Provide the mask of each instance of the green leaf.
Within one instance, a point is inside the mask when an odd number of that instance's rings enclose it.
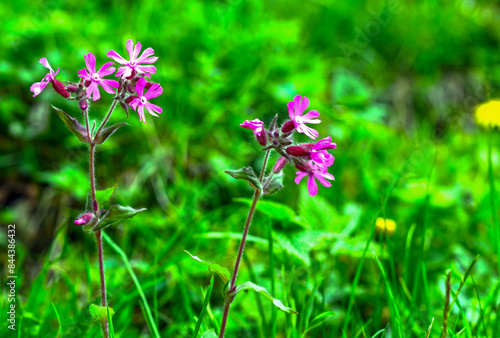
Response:
[[[316,316],[308,325],[305,331],[303,332],[302,337],[306,337],[308,332],[315,328],[319,327],[325,320],[332,316],[336,316],[336,313],[330,311],[326,311]]]
[[[104,215],[102,218],[92,230],[97,231],[109,226],[114,223],[122,221],[131,218],[135,216],[139,213],[145,210],[145,208],[137,209],[132,208],[128,206],[113,205]]]
[[[287,205],[280,203],[272,201],[265,200],[261,200],[257,209],[257,211],[262,213],[268,216],[273,219],[286,223],[287,222],[295,222],[302,225],[303,222],[299,222],[301,221],[296,214],[294,210]],[[249,206],[252,204],[252,200],[245,198],[235,198],[234,201],[245,204]]]
[[[228,269],[216,263],[213,263],[206,261],[201,260],[199,257],[195,256],[188,252],[189,251],[183,250],[188,254],[195,260],[199,262],[208,267],[209,271],[212,272],[217,273],[218,275],[224,283],[228,283],[231,277],[231,274]]]
[[[108,188],[101,190],[96,190],[96,194],[95,192],[97,202],[100,206],[107,202],[112,196],[117,186],[117,184],[114,185]]]
[[[114,315],[114,313],[115,313],[113,309],[108,307],[104,307],[98,306],[94,304],[90,304],[89,311],[91,316],[96,322],[103,323],[107,320],[108,316],[108,310],[106,309],[110,309],[109,310],[110,317]]]
[[[286,313],[298,314],[299,313],[289,307],[286,307],[280,300],[273,298],[267,290],[263,287],[257,285],[249,281],[243,283],[236,287],[236,290],[231,294],[235,296],[239,293],[239,292],[248,290],[252,290],[259,293],[263,295],[267,298],[272,301],[273,305],[277,307],[277,308]]]
[[[203,333],[204,334],[200,337],[203,338],[218,338],[217,334],[215,333],[214,329],[211,329]]]
[[[109,138],[117,129],[121,127],[129,124],[125,122],[121,122],[105,128],[100,131],[98,135],[95,136],[94,141],[95,144],[101,144]]]
[[[230,175],[234,178],[237,179],[241,179],[249,181],[252,186],[253,187],[257,189],[262,190],[262,187],[260,182],[254,171],[251,167],[244,167],[244,168],[236,170],[224,170],[224,172]]]
[[[111,316],[112,316],[112,312],[111,314],[112,309],[109,308],[109,306],[105,309],[107,309],[107,319],[109,324],[109,328],[110,338],[115,338],[115,335],[114,328]]]
[[[52,106],[56,111],[56,112],[62,120],[68,129],[78,137],[80,141],[88,143],[89,141],[87,136],[87,132],[86,128],[82,125],[74,118],[69,115],[60,109],[53,106]]]
[[[278,174],[274,174],[271,179],[263,188],[263,194],[266,195],[270,195],[280,190],[284,187],[283,184],[283,179],[284,175],[282,171]],[[265,178],[263,182],[267,182],[267,178]]]

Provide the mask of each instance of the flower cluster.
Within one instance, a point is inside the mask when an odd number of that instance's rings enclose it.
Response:
[[[317,124],[321,122],[318,118],[320,114],[316,111],[312,110],[304,114],[309,105],[309,100],[304,96],[296,95],[293,100],[288,103],[288,109],[290,120],[286,121],[279,129],[275,119],[267,129],[265,129],[264,123],[258,119],[251,121],[245,121],[240,126],[253,130],[257,140],[266,149],[274,149],[282,156],[276,163],[273,169],[273,173],[279,173],[289,163],[297,168],[295,181],[298,185],[303,178],[307,176],[307,187],[310,195],[315,196],[318,190],[317,179],[324,187],[331,187],[330,180],[334,180],[334,176],[328,172],[328,168],[333,165],[334,158],[327,150],[336,148],[336,144],[332,142],[331,136],[312,143],[294,144],[293,136],[294,132],[303,133],[314,140],[320,135],[317,131],[306,124]]]
[[[163,111],[160,107],[148,101],[161,95],[163,91],[158,83],[149,82],[144,78],[156,73],[156,68],[151,64],[157,61],[158,57],[153,57],[154,52],[153,48],[146,48],[139,57],[142,47],[139,41],[134,48],[133,40],[128,40],[126,45],[129,56],[128,60],[119,55],[115,50],[108,51],[107,56],[117,62],[120,66],[115,76],[119,78],[118,81],[104,77],[112,75],[116,70],[112,61],[107,62],[96,71],[97,62],[93,53],[84,54],[85,68],[78,71],[80,82],[62,82],[54,78],[59,73],[59,68],[54,72],[46,58],[40,59],[40,64],[49,69],[49,73],[39,82],[33,84],[30,89],[34,97],[40,94],[50,82],[57,93],[70,100],[79,100],[81,110],[86,110],[90,99],[96,101],[101,98],[100,87],[109,94],[116,94],[115,98],[126,112],[128,117],[129,106],[138,113],[140,120],[146,123],[144,112],[145,108],[152,116],[157,116]]]

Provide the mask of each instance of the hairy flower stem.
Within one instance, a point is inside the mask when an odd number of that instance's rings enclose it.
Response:
[[[93,213],[97,219],[99,216],[99,206],[96,198],[95,175],[95,151],[96,145],[93,141],[93,137],[90,132],[89,125],[88,111],[86,108],[83,112],[85,116],[87,135],[90,146],[89,156],[90,154],[89,167],[92,205]],[[106,287],[104,266],[102,238],[102,231],[100,230],[95,232],[98,252],[98,258],[100,275],[101,297],[101,301],[102,307],[107,307]],[[96,134],[97,135],[109,119],[117,104],[117,100],[114,100],[103,122],[99,128]],[[107,319],[105,319],[101,326],[104,338],[109,338],[109,327]]]
[[[246,241],[250,226],[256,207],[258,201],[262,194],[262,191],[259,189],[255,189],[254,195],[247,219],[245,225],[244,230],[238,252],[233,273],[228,291],[228,296],[225,301],[223,317],[220,331],[219,338],[223,338],[225,332],[230,306],[235,296],[233,293],[236,291],[236,280],[243,253],[245,247]],[[266,153],[264,161],[259,180],[262,183],[270,153],[271,149],[268,149]]]

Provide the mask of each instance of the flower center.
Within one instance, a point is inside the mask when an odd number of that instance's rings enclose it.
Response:
[[[94,73],[93,75],[92,73],[92,80],[97,81],[100,79],[100,78],[98,73]]]
[[[141,105],[145,105],[147,103],[147,99],[143,96],[141,97],[140,98]]]
[[[134,61],[130,62],[129,63],[130,67],[133,68],[136,66],[136,62]]]
[[[296,115],[295,120],[298,124],[302,124],[303,123],[303,119],[302,116],[297,116]]]

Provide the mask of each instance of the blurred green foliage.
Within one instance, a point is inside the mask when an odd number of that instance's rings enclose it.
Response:
[[[157,73],[152,78],[164,87],[164,94],[154,102],[164,108],[160,119],[149,116],[144,126],[132,111],[126,127],[122,128],[96,152],[97,185],[100,190],[118,183],[113,199],[119,204],[149,209],[131,220],[106,231],[125,252],[145,292],[162,337],[185,337],[193,333],[211,275],[205,267],[196,265],[183,250],[231,269],[252,191],[247,185],[224,174],[222,170],[261,165],[262,153],[251,132],[238,126],[243,120],[258,118],[268,123],[277,112],[282,122],[287,118],[286,103],[297,94],[306,95],[321,115],[320,136],[330,135],[338,145],[332,170],[337,182],[313,198],[293,183],[294,169],[286,168],[285,189],[260,202],[238,281],[250,280],[276,293],[272,295],[298,311],[299,316],[273,312],[270,303],[255,294],[239,295],[231,309],[228,337],[282,336],[341,337],[355,274],[377,212],[396,221],[397,229],[391,238],[376,234],[366,257],[345,336],[371,336],[388,325],[385,335],[399,337],[398,326],[406,337],[423,337],[434,317],[432,336],[437,337],[442,326],[446,270],[452,270],[452,289],[456,291],[462,275],[476,253],[481,255],[449,318],[450,337],[465,328],[464,336],[500,336],[498,259],[490,200],[486,133],[473,124],[472,113],[475,104],[500,95],[500,64],[498,19],[500,8],[494,0],[398,1],[179,1],[161,2],[48,0],[0,2],[0,83],[0,171],[0,222],[17,224],[17,324],[22,337],[57,336],[60,315],[63,337],[99,337],[100,326],[93,324],[88,307],[99,302],[99,278],[94,241],[71,222],[84,210],[88,191],[88,151],[65,128],[50,105],[54,105],[79,118],[76,102],[65,101],[49,88],[34,100],[28,88],[46,74],[38,59],[46,56],[61,80],[78,80],[76,72],[84,67],[83,54],[94,52],[99,66],[107,61],[106,52],[112,49],[125,56],[125,43],[129,38],[155,49]],[[108,295],[117,337],[149,336],[138,293],[118,254],[105,246]],[[200,332],[219,328],[223,305],[221,280],[216,280]],[[91,119],[102,120],[112,97],[103,93],[103,98],[91,106]],[[499,178],[499,130],[492,134],[494,177]],[[408,166],[384,209],[380,205],[408,159]],[[117,109],[110,122],[125,121],[125,113]],[[268,227],[273,229],[273,256],[269,252]],[[8,246],[4,230],[0,235],[1,248]],[[2,320],[1,335],[11,334]],[[2,287],[2,309],[6,303],[6,288]],[[2,267],[7,258],[2,249]]]

